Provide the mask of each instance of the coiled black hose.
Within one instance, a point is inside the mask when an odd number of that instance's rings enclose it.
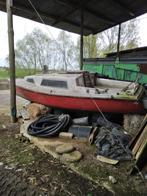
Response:
[[[68,114],[56,115],[48,114],[50,115],[43,116],[38,119],[37,120],[30,124],[27,130],[28,134],[33,136],[44,137],[50,137],[58,135],[61,131],[66,131],[68,128],[71,122],[71,119],[69,115]]]

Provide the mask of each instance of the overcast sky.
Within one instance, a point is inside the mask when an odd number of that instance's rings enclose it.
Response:
[[[49,34],[49,35],[52,39],[57,37],[57,36],[60,31],[59,29],[51,27],[26,19],[20,17],[14,16],[14,36],[15,43],[20,39],[22,39],[26,34],[31,32],[34,28],[39,28]],[[0,12],[0,66],[5,62],[3,61],[8,54],[8,41],[7,36],[8,38],[7,31],[7,17],[6,13],[2,12]],[[139,17],[139,30],[141,39],[140,46],[147,46],[147,14],[145,14]],[[71,33],[73,39],[76,40],[78,36],[75,34]]]

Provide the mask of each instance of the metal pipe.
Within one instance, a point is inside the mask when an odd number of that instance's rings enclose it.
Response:
[[[16,92],[15,75],[15,60],[14,43],[14,39],[13,22],[13,17],[12,12],[13,0],[7,0],[6,4],[7,6],[7,14],[8,30],[8,35],[9,51],[9,61],[10,77],[10,106],[11,116],[11,120],[14,124],[16,121]]]
[[[84,17],[84,13],[82,7],[81,9],[81,29],[80,42],[80,70],[84,69],[83,68],[83,31]]]

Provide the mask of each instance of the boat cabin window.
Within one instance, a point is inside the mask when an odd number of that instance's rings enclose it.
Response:
[[[32,78],[27,78],[27,82],[34,83],[34,79]]]
[[[67,82],[66,81],[54,80],[43,79],[41,83],[42,86],[48,86],[62,88],[67,88]]]

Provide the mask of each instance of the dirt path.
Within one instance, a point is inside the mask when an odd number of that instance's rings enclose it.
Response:
[[[9,112],[10,102],[10,90],[0,90],[0,113],[4,112],[5,113]],[[26,100],[22,98],[17,96],[16,99],[17,106],[18,108],[23,105],[26,101]]]
[[[10,103],[10,90],[0,90],[0,107],[4,107],[9,105]],[[17,97],[16,101],[18,105],[22,104],[26,101],[24,99],[17,96]]]

